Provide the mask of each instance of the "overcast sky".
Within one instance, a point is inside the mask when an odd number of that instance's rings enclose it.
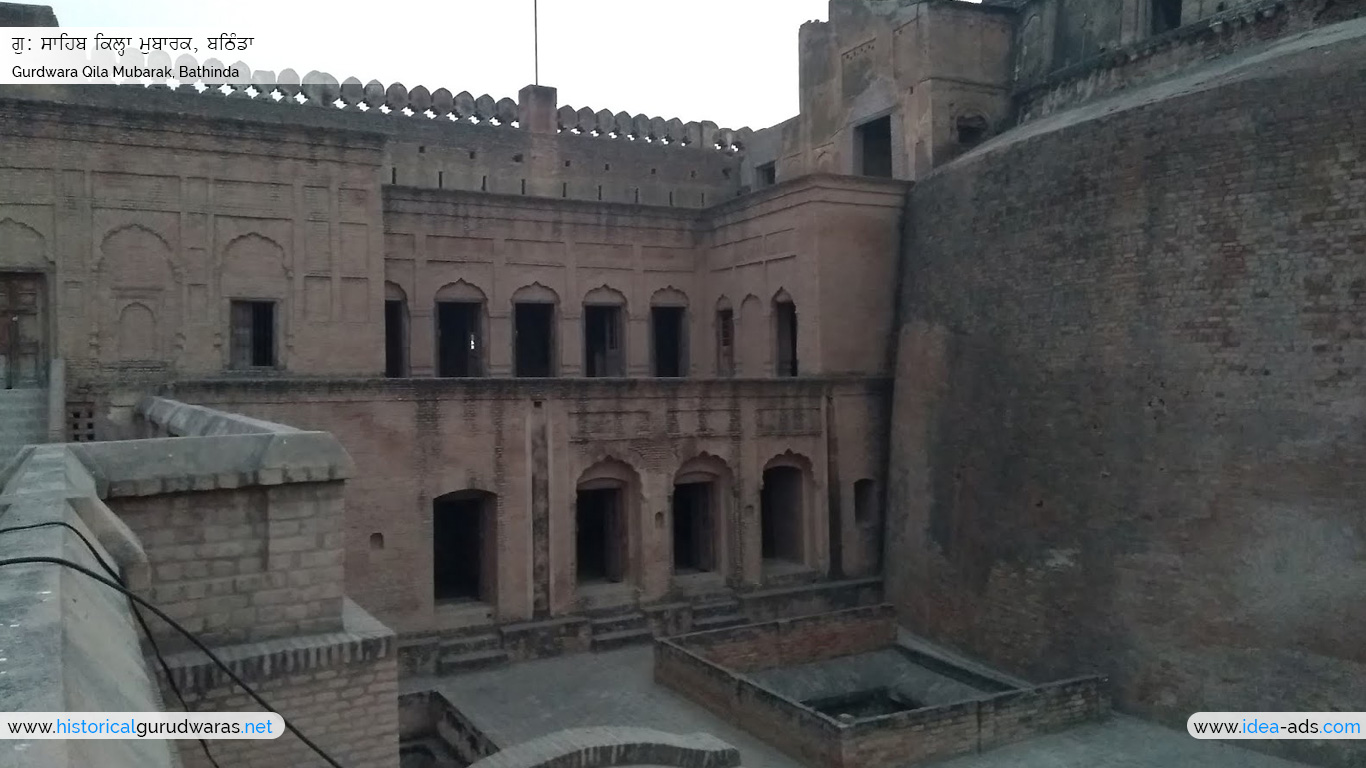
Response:
[[[827,19],[827,0],[742,0],[666,3],[649,0],[539,0],[540,83],[559,88],[559,104],[686,120],[712,120],[724,127],[767,127],[797,114],[798,29],[805,20]],[[295,49],[294,60],[275,62],[243,57],[254,69],[294,69],[301,75],[315,69],[337,76],[425,86],[515,99],[521,87],[533,82],[532,0],[386,0],[362,3],[304,0],[28,0],[52,5],[63,27],[187,27],[287,39]]]

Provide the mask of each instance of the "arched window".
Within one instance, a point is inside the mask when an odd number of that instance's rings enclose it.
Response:
[[[558,296],[550,289],[537,283],[520,289],[512,296],[514,335],[514,375],[518,377],[544,378],[554,376],[557,369],[556,361],[557,337],[555,329],[557,318]]]
[[[408,357],[408,332],[409,314],[406,294],[401,287],[392,282],[385,282],[385,345],[386,361],[385,376],[392,378],[400,378],[409,376]]]
[[[718,377],[730,377],[735,375],[735,313],[728,298],[723,296],[717,303],[716,316],[716,343],[717,355],[716,372]]]
[[[797,315],[794,302],[789,294],[784,290],[780,290],[773,299],[772,308],[776,349],[776,375],[782,377],[794,377],[798,375],[797,341],[798,337]]]
[[[624,349],[625,345],[626,299],[620,292],[604,285],[591,291],[585,296],[583,317],[584,333],[584,374],[589,377],[624,377],[626,373]]]
[[[655,377],[686,377],[688,366],[687,343],[687,296],[674,288],[666,288],[656,292],[651,299],[651,344],[653,372]]]
[[[476,286],[461,280],[441,288],[435,295],[435,309],[437,360],[437,376],[442,377],[477,377],[485,374],[486,326],[487,304],[484,292]]]

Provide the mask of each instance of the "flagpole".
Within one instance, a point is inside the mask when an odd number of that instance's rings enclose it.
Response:
[[[533,36],[534,58],[534,84],[539,86],[539,58],[538,35],[538,0],[533,0]]]

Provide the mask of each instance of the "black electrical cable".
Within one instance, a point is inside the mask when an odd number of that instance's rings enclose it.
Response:
[[[43,556],[0,559],[0,567],[27,564],[55,564],[70,568],[120,592],[130,599],[140,604],[179,632],[210,659],[225,675],[244,690],[248,695],[269,712],[275,712],[273,708],[242,680],[216,655],[201,641],[163,611],[150,602],[123,586],[98,574],[85,566],[63,558]],[[280,715],[285,727],[333,768],[345,768],[309,739],[284,717]]]
[[[110,565],[84,534],[78,529],[65,521],[50,521],[46,522],[0,529],[0,534],[52,527],[64,527],[75,533],[85,545],[95,559],[119,585],[126,588],[127,584],[120,574]],[[190,708],[179,686],[173,676],[161,650],[148,625],[138,603],[131,603],[134,615],[149,643],[170,687],[185,712],[191,712]],[[214,768],[222,768],[211,753],[206,739],[198,739],[206,758]]]

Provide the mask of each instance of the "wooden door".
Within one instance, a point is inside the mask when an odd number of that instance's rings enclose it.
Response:
[[[43,341],[43,275],[28,273],[0,273],[0,387],[5,389],[39,387],[45,383],[46,363]]]

